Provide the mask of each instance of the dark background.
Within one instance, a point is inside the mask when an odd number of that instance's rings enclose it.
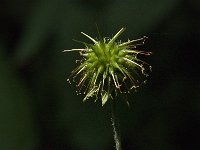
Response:
[[[153,55],[147,59],[153,67],[153,71],[147,85],[135,93],[119,97],[118,108],[123,147],[124,150],[195,150],[200,149],[200,79],[199,65],[200,35],[200,0],[194,0],[106,0],[28,0],[0,0],[0,7],[0,150],[112,150],[114,145],[110,120],[110,109],[109,102],[102,108],[100,101],[94,103],[92,99],[82,103],[83,95],[76,95],[76,89],[75,84],[69,85],[66,80],[76,65],[75,60],[80,58],[78,53],[62,53],[63,49],[82,48],[81,44],[71,41],[77,39],[83,41],[88,40],[79,33],[83,31],[93,37],[97,37],[97,31],[95,25],[96,23],[105,36],[110,37],[122,27],[127,29],[120,38],[123,41],[139,38],[145,35],[150,38],[142,48],[147,51],[152,51]],[[124,101],[124,97],[130,101],[131,106],[129,109]]]

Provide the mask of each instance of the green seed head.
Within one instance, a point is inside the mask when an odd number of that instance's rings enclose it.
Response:
[[[71,77],[75,78],[80,75],[79,83],[77,85],[79,89],[76,91],[80,94],[82,90],[84,95],[85,93],[85,98],[82,100],[84,101],[91,97],[96,96],[96,100],[100,95],[102,102],[102,106],[106,103],[109,98],[112,98],[113,93],[117,94],[118,92],[123,93],[129,92],[130,90],[135,89],[140,86],[143,81],[142,76],[148,76],[145,70],[151,70],[151,66],[145,62],[137,58],[137,54],[146,55],[150,55],[150,52],[139,51],[135,49],[137,45],[143,44],[147,37],[142,38],[134,40],[129,40],[123,43],[119,42],[116,42],[116,40],[121,33],[126,29],[122,28],[112,39],[103,38],[98,41],[94,39],[88,35],[82,32],[81,33],[91,40],[93,44],[84,43],[85,47],[84,49],[78,49],[64,50],[64,52],[69,51],[79,51],[81,56],[84,58],[80,61],[81,63],[76,69],[72,71]]]

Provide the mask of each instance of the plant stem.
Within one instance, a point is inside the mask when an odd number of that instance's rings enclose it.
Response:
[[[116,103],[114,99],[111,99],[111,113],[112,115],[111,119],[113,130],[114,136],[115,146],[116,150],[122,150],[121,145],[121,140],[119,128],[119,123],[118,119],[116,115]]]

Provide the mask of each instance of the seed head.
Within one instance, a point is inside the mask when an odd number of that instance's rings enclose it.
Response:
[[[133,40],[129,40],[126,42],[116,42],[116,39],[120,36],[125,29],[126,28],[122,28],[114,37],[110,39],[106,38],[101,38],[97,41],[88,35],[82,32],[81,33],[88,38],[93,42],[93,44],[83,43],[85,46],[85,48],[81,49],[64,50],[64,52],[73,51],[78,51],[83,58],[80,62],[80,65],[76,69],[72,71],[71,77],[74,79],[79,76],[80,80],[77,84],[78,90],[77,92],[81,94],[82,90],[85,95],[85,99],[84,97],[83,102],[91,97],[96,96],[96,101],[100,95],[103,106],[110,97],[111,99],[113,94],[130,92],[132,89],[136,89],[138,87],[144,82],[143,77],[148,76],[147,72],[151,70],[151,66],[145,62],[136,57],[139,55],[150,55],[152,52],[147,52],[136,50],[136,46],[144,44],[147,37],[143,37],[139,39]]]

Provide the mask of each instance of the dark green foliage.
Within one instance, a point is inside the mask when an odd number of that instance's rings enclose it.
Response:
[[[153,70],[148,84],[137,93],[126,96],[119,95],[119,100],[117,104],[121,122],[122,146],[125,150],[195,150],[199,149],[200,115],[200,92],[199,53],[200,26],[199,17],[199,1],[157,0],[152,1],[146,0],[117,0],[101,1],[67,0],[44,0],[40,1],[10,0],[1,0],[0,5],[0,149],[5,150],[100,150],[113,149],[112,137],[108,105],[103,110],[99,101],[97,105],[92,103],[82,103],[83,96],[76,96],[75,92],[76,88],[68,84],[66,77],[70,75],[71,70],[76,66],[73,62],[80,59],[80,55],[71,53],[66,55],[61,50],[80,46],[80,44],[72,41],[73,37],[81,41],[85,40],[79,33],[84,31],[93,37],[97,36],[95,24],[97,23],[100,29],[106,37],[110,37],[121,27],[128,28],[121,37],[121,41],[126,41],[128,37],[133,40],[145,35],[149,37],[146,44],[138,47],[139,49],[154,52],[153,57],[141,59],[152,64]],[[120,100],[130,100],[130,109]]]

